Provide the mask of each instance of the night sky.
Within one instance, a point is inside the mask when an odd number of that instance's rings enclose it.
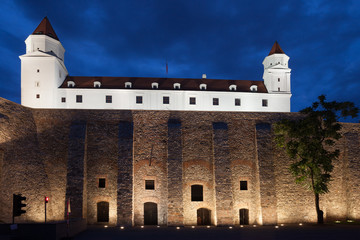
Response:
[[[25,40],[35,29],[44,17],[48,17],[65,50],[65,64],[70,75],[77,76],[166,77],[166,58],[168,62],[168,77],[181,78],[200,78],[203,73],[213,79],[262,80],[263,69],[262,62],[269,52],[274,42],[278,41],[285,53],[290,57],[289,66],[292,70],[291,78],[292,90],[291,111],[295,112],[308,106],[321,94],[325,94],[329,100],[352,101],[359,107],[360,75],[360,0],[333,1],[311,0],[262,1],[250,0],[221,0],[217,1],[205,0],[131,0],[93,1],[73,0],[69,1],[23,0],[1,0],[0,11],[0,96],[20,104],[20,61],[19,56],[25,53]]]

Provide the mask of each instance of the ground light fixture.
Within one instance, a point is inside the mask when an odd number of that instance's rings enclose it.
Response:
[[[338,220],[336,220],[336,221],[334,222],[338,224],[342,222]]]
[[[123,230],[125,228],[122,226],[119,228]]]
[[[300,223],[299,222],[299,226],[302,226],[304,224]]]
[[[284,226],[284,224],[280,224],[280,226]]]
[[[157,228],[160,228],[159,224],[158,226],[157,224]]]
[[[105,225],[104,228],[108,228],[108,225]]]
[[[230,226],[229,225],[229,229],[232,229],[234,227]]]
[[[253,227],[257,227],[257,225],[253,225]]]
[[[210,226],[207,226],[207,228],[210,228]]]
[[[242,228],[245,226],[241,225],[239,226]]]
[[[141,228],[144,228],[144,226],[141,226]]]
[[[276,225],[275,228],[278,229],[280,227]]]
[[[190,227],[194,229],[195,227],[196,226],[192,226]]]
[[[179,228],[181,227],[176,227],[177,230],[181,229]]]
[[[350,219],[346,221],[349,223],[353,223],[355,221]]]

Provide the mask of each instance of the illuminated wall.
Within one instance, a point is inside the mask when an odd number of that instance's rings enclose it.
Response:
[[[275,147],[272,141],[271,123],[283,117],[295,117],[297,113],[232,113],[164,111],[52,110],[26,108],[0,98],[0,189],[3,193],[0,197],[0,222],[11,222],[12,193],[20,193],[27,197],[26,214],[16,218],[15,222],[44,222],[44,195],[49,197],[47,216],[48,221],[64,220],[65,214],[65,201],[71,199],[71,218],[86,218],[89,224],[98,224],[98,202],[108,202],[108,221],[100,224],[123,225],[144,225],[144,203],[156,203],[158,225],[197,225],[197,209],[204,208],[211,210],[211,225],[240,225],[239,209],[249,209],[249,224],[271,224],[305,222],[316,222],[316,216],[313,195],[294,183],[294,179],[287,169],[291,161],[283,152]],[[360,219],[360,163],[359,124],[345,123],[343,130],[344,136],[336,145],[341,153],[335,165],[329,193],[321,197],[320,203],[327,221],[338,219]],[[203,201],[191,201],[191,185],[203,185]],[[145,189],[145,180],[154,180],[154,189]],[[240,181],[247,181],[247,190],[240,190]],[[105,187],[99,187],[99,179],[105,179]]]

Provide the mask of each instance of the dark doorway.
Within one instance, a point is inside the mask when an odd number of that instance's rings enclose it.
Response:
[[[98,202],[97,205],[97,221],[100,222],[109,222],[109,203],[107,202]]]
[[[247,209],[241,209],[239,210],[240,220],[240,225],[248,225],[249,223],[249,210]]]
[[[157,209],[157,205],[156,203],[148,202],[146,203],[144,203],[144,225],[157,225],[158,223]]]
[[[211,225],[211,210],[205,208],[201,208],[197,210],[197,225]]]

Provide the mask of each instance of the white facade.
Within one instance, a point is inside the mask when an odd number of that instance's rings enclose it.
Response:
[[[53,108],[84,109],[100,109],[155,110],[173,110],[196,111],[235,111],[258,112],[290,112],[290,94],[276,93],[271,94],[267,93],[245,92],[229,92],[207,91],[157,90],[118,89],[75,89],[58,89],[58,98]],[[111,103],[106,101],[106,96],[111,96]],[[190,98],[195,98],[195,104],[190,104]],[[169,103],[164,103],[164,97],[168,97]],[[81,96],[81,102],[77,102],[77,96]],[[137,97],[141,97],[141,102],[137,103]],[[219,103],[214,106],[214,101]],[[65,102],[62,102],[64,97]]]
[[[127,87],[111,88],[103,87],[101,81],[94,81],[92,87],[81,88],[74,82],[66,79],[68,75],[64,62],[64,48],[58,40],[46,35],[32,35],[26,39],[26,54],[21,56],[21,104],[28,107],[35,108],[93,109],[162,110],[205,111],[235,111],[258,112],[290,112],[290,100],[291,96],[290,85],[290,70],[288,66],[289,57],[282,53],[277,53],[267,56],[263,62],[264,68],[263,77],[266,91],[257,93],[258,85],[252,85],[245,91],[238,91],[236,82],[241,84],[241,80],[237,80],[226,88],[220,91],[211,91],[206,83],[199,84],[196,89],[188,90],[182,90],[182,85],[178,86],[179,89],[170,90],[161,89],[158,83],[152,83],[148,89],[136,89],[131,82],[126,82]],[[63,84],[66,80],[65,88]]]

